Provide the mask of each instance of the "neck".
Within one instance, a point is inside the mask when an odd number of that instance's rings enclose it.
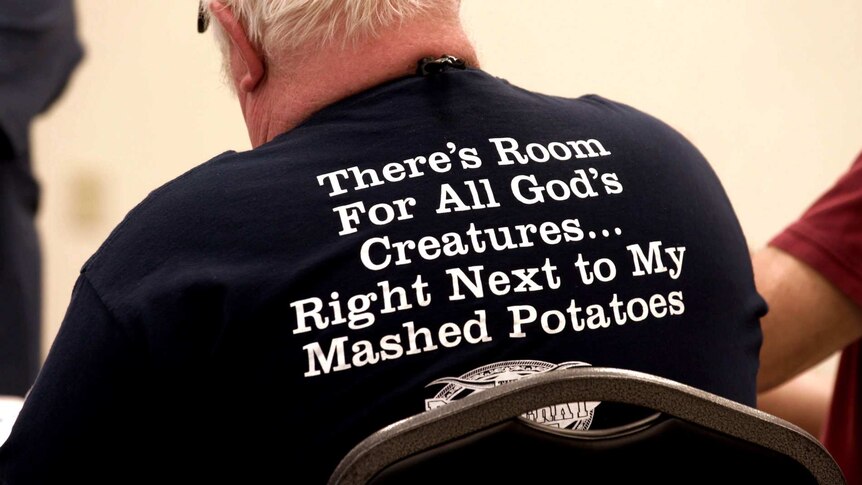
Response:
[[[441,24],[421,19],[344,47],[337,42],[307,56],[294,56],[288,61],[279,62],[284,69],[270,70],[258,88],[251,92],[242,94],[240,100],[252,145],[256,147],[297,126],[312,114],[333,103],[387,81],[414,73],[417,61],[428,56],[436,57],[446,54],[462,58],[472,67],[478,66],[474,49],[457,20]]]

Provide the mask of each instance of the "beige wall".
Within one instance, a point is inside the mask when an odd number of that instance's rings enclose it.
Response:
[[[759,246],[796,215],[850,163],[862,146],[862,7],[860,0],[532,0],[463,0],[464,21],[477,44],[486,70],[530,89],[570,96],[593,93],[631,104],[667,121],[687,135],[712,162],[733,200],[751,245]],[[45,243],[45,345],[50,344],[62,318],[78,268],[129,210],[154,188],[224,150],[249,147],[237,107],[220,81],[218,54],[210,37],[195,34],[196,0],[149,0],[145,2],[78,0],[80,30],[88,55],[61,103],[37,124],[34,140],[37,170],[43,182],[44,196],[40,224]]]

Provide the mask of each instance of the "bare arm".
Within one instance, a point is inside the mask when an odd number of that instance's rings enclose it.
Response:
[[[862,336],[862,309],[816,271],[787,253],[768,246],[754,254],[753,263],[757,289],[769,304],[769,313],[761,321],[764,339],[760,354],[761,364],[758,376],[758,390],[762,392],[779,385],[824,359]]]
[[[777,387],[759,395],[757,405],[758,409],[779,417],[797,425],[816,437],[820,437],[827,417],[832,394],[833,380],[825,373],[815,368]]]

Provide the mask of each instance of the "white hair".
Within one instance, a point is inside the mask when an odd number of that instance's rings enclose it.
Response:
[[[301,47],[312,51],[337,41],[345,45],[368,36],[374,36],[380,31],[430,12],[456,13],[459,0],[220,0],[226,7],[231,8],[238,20],[245,28],[250,40],[262,50],[265,56],[272,58],[283,52],[292,52]]]

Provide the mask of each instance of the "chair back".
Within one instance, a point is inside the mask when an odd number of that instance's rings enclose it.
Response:
[[[845,483],[841,470],[816,438],[790,423],[739,403],[663,378],[627,370],[588,367],[553,371],[524,378],[465,398],[393,424],[362,441],[345,456],[330,478],[329,485],[390,484],[515,483],[538,484],[639,481],[662,483],[722,483],[766,481],[770,483]],[[547,406],[592,401],[615,402],[656,411],[652,415],[629,424],[598,431],[554,430],[521,417],[524,413]]]

